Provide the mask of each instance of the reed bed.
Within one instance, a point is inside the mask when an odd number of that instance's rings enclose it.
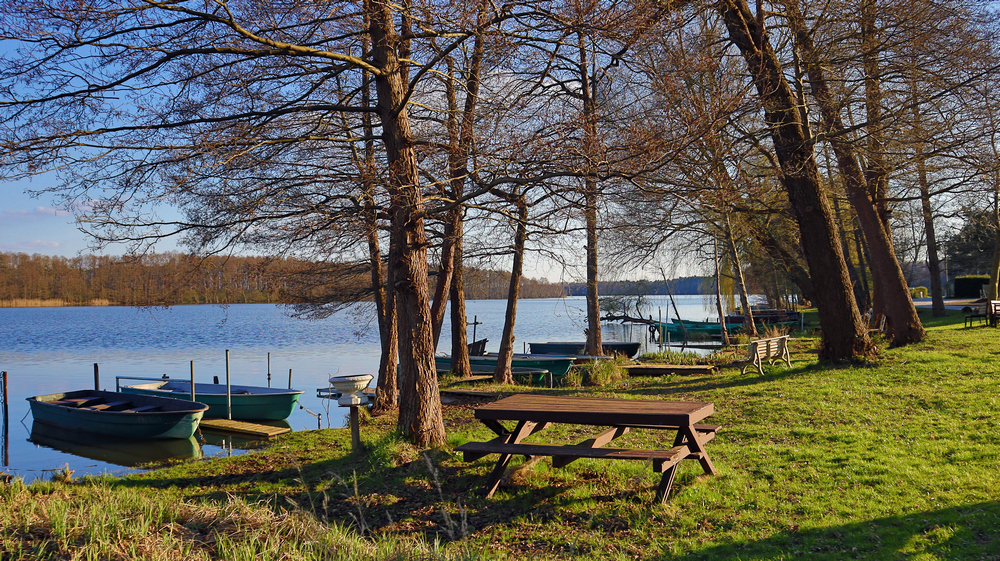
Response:
[[[111,306],[110,300],[104,299],[92,299],[85,302],[72,302],[61,299],[0,299],[0,308],[27,308],[50,307],[68,307],[91,306]]]

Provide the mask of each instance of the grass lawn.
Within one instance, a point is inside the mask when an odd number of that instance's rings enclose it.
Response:
[[[626,379],[606,386],[539,390],[559,394],[715,402],[716,414],[706,421],[724,426],[708,447],[720,476],[705,476],[697,462],[683,462],[667,505],[651,505],[658,477],[646,463],[580,459],[566,468],[553,469],[547,458],[514,473],[491,500],[477,494],[496,456],[468,463],[450,449],[418,451],[393,436],[394,418],[368,419],[361,431],[369,452],[352,456],[347,429],[293,433],[257,454],[178,465],[122,479],[84,479],[68,483],[0,484],[0,556],[4,559],[489,559],[558,558],[607,559],[1000,559],[1000,503],[997,498],[1000,439],[997,435],[1000,386],[1000,329],[964,327],[961,313],[934,320],[921,311],[929,335],[923,343],[900,349],[886,349],[872,364],[838,367],[816,363],[818,339],[798,338],[792,344],[792,368],[773,366],[762,376],[725,367],[716,375]],[[473,402],[445,408],[450,447],[493,435],[472,418]],[[592,436],[594,428],[565,426],[548,429],[530,441],[575,443]],[[616,441],[624,447],[670,448],[663,434],[637,430]],[[496,387],[509,393],[533,389]]]

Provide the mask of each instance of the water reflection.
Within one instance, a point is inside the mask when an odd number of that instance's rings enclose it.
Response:
[[[187,439],[159,439],[143,440],[121,439],[78,432],[72,432],[35,421],[32,425],[29,441],[35,444],[70,454],[124,467],[137,467],[146,465],[200,459],[203,455],[201,446],[193,436]]]

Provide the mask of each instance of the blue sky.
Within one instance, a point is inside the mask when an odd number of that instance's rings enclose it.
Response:
[[[0,183],[0,251],[50,255],[74,256],[88,248],[84,234],[77,229],[74,216],[68,212],[56,209],[49,197],[45,196],[34,198],[25,193],[26,189],[36,189],[44,187],[45,178],[38,178],[31,182],[25,181],[6,182]]]

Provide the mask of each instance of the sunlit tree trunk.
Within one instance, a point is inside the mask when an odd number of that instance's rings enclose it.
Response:
[[[744,320],[744,332],[748,334],[752,337],[757,337],[757,333],[744,274],[742,267],[742,262],[739,255],[729,216],[725,216],[725,226],[724,230],[727,245],[733,265],[733,271],[740,297]]]
[[[765,109],[765,116],[781,169],[781,181],[788,194],[793,214],[799,226],[801,243],[812,281],[823,336],[820,357],[832,360],[843,360],[870,355],[874,350],[857,308],[829,203],[822,185],[812,149],[800,119],[797,100],[785,77],[766,30],[750,11],[745,0],[722,0],[715,5],[726,26],[730,38],[742,54]]]
[[[514,330],[523,266],[523,259],[524,249],[527,237],[527,220],[528,216],[525,196],[521,194],[513,197],[517,212],[517,223],[515,227],[514,251],[513,262],[508,290],[505,320],[498,358],[493,378],[496,383],[513,383],[511,370],[514,342]]]
[[[400,432],[418,446],[436,446],[446,441],[434,359],[434,350],[428,286],[426,236],[424,229],[423,203],[419,185],[413,138],[405,105],[408,84],[396,53],[400,37],[394,32],[392,4],[378,0],[367,0],[365,6],[370,18],[370,30],[373,46],[373,60],[380,71],[375,77],[377,105],[388,162],[388,186],[390,197],[390,268],[394,269],[400,354],[400,407],[398,426]]]
[[[871,198],[878,195],[878,190],[871,193],[853,148],[842,136],[846,129],[842,121],[810,34],[794,2],[788,2],[789,23],[801,49],[814,96],[821,110],[826,131],[837,134],[831,136],[830,142],[849,196],[856,211],[873,258],[870,262],[876,286],[875,299],[883,303],[893,345],[899,346],[922,340],[925,332],[913,304],[905,278],[897,260],[890,235],[878,208],[879,200]],[[878,184],[878,171],[872,181]]]

